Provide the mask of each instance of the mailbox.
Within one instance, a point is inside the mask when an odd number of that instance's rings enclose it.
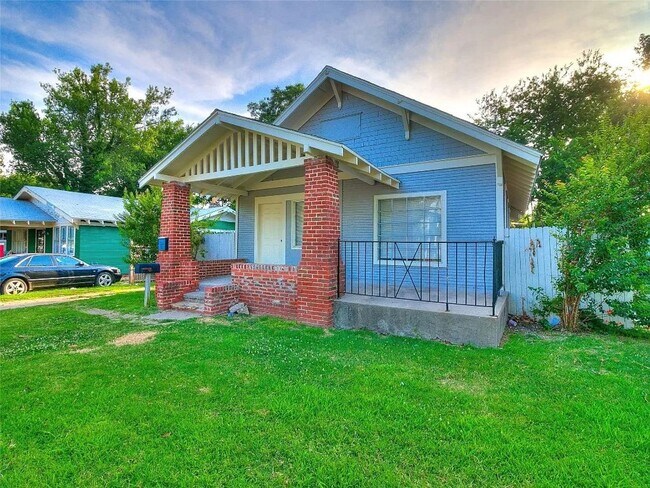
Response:
[[[135,265],[135,273],[153,274],[160,273],[160,263],[139,263]]]
[[[158,251],[168,251],[169,247],[169,238],[165,237],[159,237],[158,240]]]

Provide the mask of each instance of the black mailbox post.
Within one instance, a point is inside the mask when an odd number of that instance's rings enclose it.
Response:
[[[151,283],[151,275],[154,274],[160,273],[160,263],[137,263],[135,266],[135,273],[141,273],[145,274],[145,289],[144,306],[147,307],[149,306]]]

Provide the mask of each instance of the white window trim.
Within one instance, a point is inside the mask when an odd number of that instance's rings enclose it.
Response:
[[[404,198],[411,198],[436,196],[440,197],[441,218],[441,242],[447,242],[447,209],[446,190],[439,191],[400,193],[393,193],[374,196],[373,221],[373,241],[379,241],[379,231],[378,227],[379,221],[379,217],[378,213],[380,200]],[[447,268],[447,245],[442,245],[440,252],[441,256],[440,261],[429,261],[421,263],[422,266]],[[374,258],[374,264],[396,265],[401,266],[405,265],[402,260],[379,260],[379,254],[378,243],[373,244],[375,260]],[[420,262],[421,261],[413,261],[413,266],[420,267]],[[409,262],[405,264],[408,266]]]
[[[53,253],[65,254],[65,255],[75,257],[76,247],[77,233],[78,229],[73,225],[58,225],[53,228],[52,237],[52,249]],[[66,237],[66,245],[68,246],[65,253],[61,248],[62,238],[61,234],[63,229],[65,229]],[[73,229],[73,234],[71,242],[72,246],[69,246],[70,242],[68,242],[68,231],[69,227]],[[58,228],[58,231],[54,230]],[[71,253],[69,252],[71,249]]]
[[[303,245],[296,245],[296,203],[303,202],[303,211],[304,209],[304,198],[302,199],[292,200],[290,201],[291,205],[291,223],[290,221],[291,229],[291,250],[301,250]],[[304,212],[303,214],[303,228],[304,226]]]
[[[287,194],[259,197],[254,197],[254,261],[258,263],[260,254],[259,249],[259,242],[258,238],[259,234],[259,207],[261,204],[274,203],[284,203],[284,212],[282,213],[283,219],[283,227],[285,231],[285,237],[286,235],[286,202],[291,201],[304,200],[304,193],[294,193],[290,194]],[[286,252],[285,254],[285,258],[282,263],[274,263],[277,264],[285,264],[286,260]]]

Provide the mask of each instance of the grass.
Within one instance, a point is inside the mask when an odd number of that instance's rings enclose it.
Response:
[[[192,486],[422,486],[435,485],[492,486],[650,486],[648,463],[650,452],[650,342],[647,336],[636,338],[609,335],[513,334],[502,349],[484,350],[350,331],[324,331],[270,318],[194,320],[152,326],[142,318],[141,292],[66,304],[0,312],[0,369],[3,381],[0,402],[0,481],[7,486]],[[151,342],[118,348],[109,342],[135,330],[159,332]],[[83,313],[85,308],[112,310],[111,318]],[[80,349],[94,349],[87,353],[70,353]]]
[[[126,282],[119,282],[107,287],[85,286],[66,288],[51,288],[39,289],[19,295],[4,295],[0,294],[0,303],[7,303],[19,301],[24,301],[35,300],[44,298],[88,296],[101,295],[111,295],[143,289],[143,284],[130,285]]]

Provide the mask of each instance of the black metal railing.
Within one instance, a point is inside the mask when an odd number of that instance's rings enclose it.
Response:
[[[502,285],[503,241],[447,241],[439,242],[339,240],[339,296],[343,293],[439,303],[445,303],[447,311],[450,305],[464,305],[482,307],[491,307],[494,316],[495,307]]]

